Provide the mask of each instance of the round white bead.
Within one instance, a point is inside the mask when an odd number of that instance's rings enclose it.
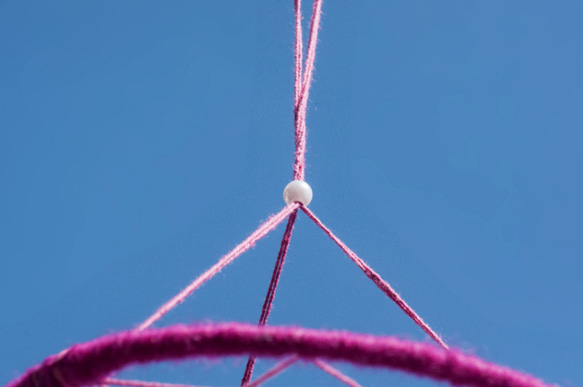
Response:
[[[305,207],[312,201],[313,193],[311,188],[305,181],[295,180],[287,185],[284,190],[283,195],[284,200],[288,205],[295,202],[301,202]]]

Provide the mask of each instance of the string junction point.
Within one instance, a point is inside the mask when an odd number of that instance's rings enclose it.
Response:
[[[297,202],[299,202],[306,206],[312,201],[313,196],[313,192],[310,186],[305,181],[301,180],[293,180],[286,186],[284,190],[283,195],[284,200],[288,205]]]

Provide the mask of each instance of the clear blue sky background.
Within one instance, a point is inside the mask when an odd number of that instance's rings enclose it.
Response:
[[[293,155],[293,1],[66,1],[2,0],[0,12],[0,385],[66,346],[134,326],[282,207],[281,191],[290,178]],[[326,0],[308,117],[309,141],[307,178],[316,193],[310,208],[390,283],[452,345],[565,386],[583,385],[582,230],[583,25],[581,1],[445,1]],[[395,306],[304,216],[300,215],[270,322],[426,339],[423,333]],[[279,228],[157,325],[200,320],[257,322],[283,228]],[[243,373],[244,359],[165,365],[129,370],[124,376],[204,385],[235,386]],[[364,370],[338,365],[366,386],[429,386],[435,383],[392,372]],[[290,370],[270,385],[338,385],[332,378],[305,365]],[[312,5],[305,1],[306,20]]]

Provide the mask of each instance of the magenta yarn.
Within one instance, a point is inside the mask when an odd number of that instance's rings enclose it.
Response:
[[[205,272],[198,277],[179,293],[161,307],[151,316],[138,327],[137,330],[145,330],[179,304],[183,302],[186,298],[225,267],[242,254],[254,246],[256,242],[262,238],[275,228],[300,206],[297,202],[285,207],[279,212],[271,217],[266,221],[248,237],[227,254],[221,258],[218,262]]]
[[[247,387],[255,387],[260,385],[266,381],[281,373],[299,360],[298,356],[291,356],[278,363],[261,376],[252,382],[247,385]]]
[[[137,387],[206,387],[204,386],[198,386],[178,384],[174,384],[154,382],[147,382],[136,380],[125,380],[111,379],[107,379],[102,382],[106,385]]]
[[[307,106],[316,54],[316,46],[318,39],[318,33],[320,26],[322,0],[314,0],[310,28],[305,66],[303,69],[301,64],[302,56],[301,12],[301,0],[295,0],[295,29],[296,33],[295,52],[295,64],[294,103],[295,152],[294,171],[293,176],[294,180],[304,180],[305,174],[306,132],[306,122]]]
[[[236,323],[199,325],[190,326],[178,325],[166,328],[141,331],[129,331],[106,336],[88,343],[78,344],[59,354],[48,358],[40,365],[28,370],[23,376],[7,385],[7,387],[78,387],[98,382],[107,376],[130,365],[207,356],[252,355],[266,357],[281,357],[287,355],[297,355],[300,359],[311,360],[319,358],[335,361],[346,361],[356,365],[390,368],[454,384],[481,387],[551,387],[542,381],[533,377],[480,359],[453,349],[445,350],[426,343],[415,343],[385,336],[377,336],[338,331],[327,331],[290,327],[259,326]]]
[[[262,326],[266,324],[270,314],[277,288],[291,239],[293,229],[297,215],[297,210],[289,214],[288,222],[280,246],[280,248],[267,293],[262,309],[261,315],[258,324]],[[250,356],[247,363],[241,383],[241,386],[246,386],[249,382],[252,376],[255,363],[255,357]]]
[[[404,312],[436,342],[445,349],[449,349],[447,345],[442,339],[400,296],[386,281],[351,250],[348,246],[332,233],[315,214],[302,204],[301,208],[311,220],[327,234],[340,248],[365,274],[368,278],[372,280],[375,285],[401,308]]]
[[[315,359],[312,363],[325,372],[331,375],[340,381],[347,385],[351,387],[363,387],[359,383],[354,380],[326,363],[319,359]]]

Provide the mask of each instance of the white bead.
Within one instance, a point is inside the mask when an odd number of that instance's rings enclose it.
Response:
[[[284,190],[283,195],[284,200],[288,205],[295,202],[301,202],[305,207],[312,201],[313,193],[311,188],[305,181],[295,180],[287,185]]]

